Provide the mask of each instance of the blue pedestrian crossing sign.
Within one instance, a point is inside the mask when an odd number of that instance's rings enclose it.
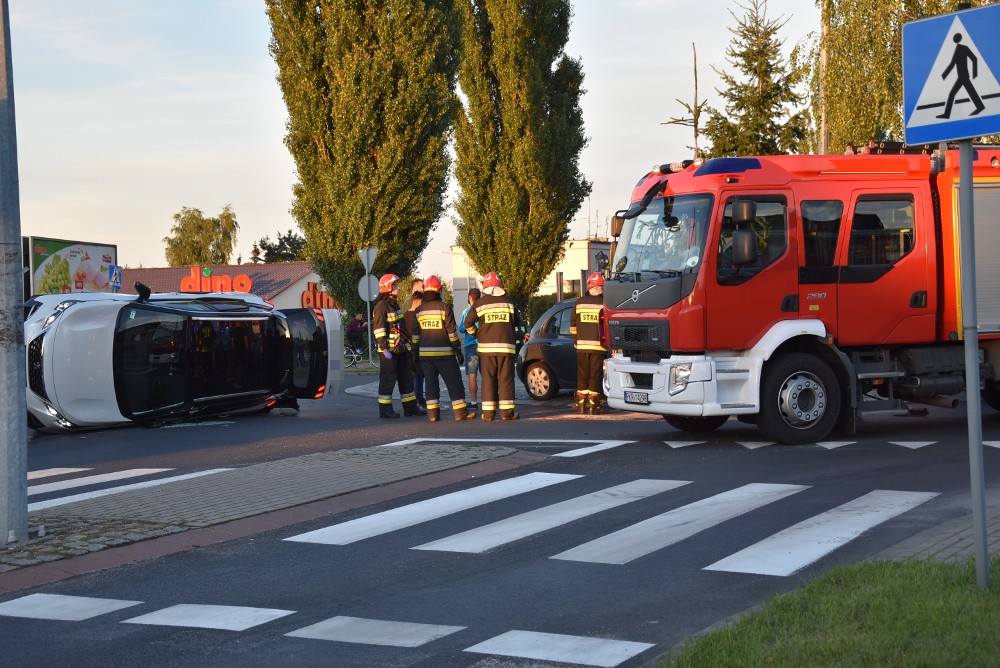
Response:
[[[906,144],[913,145],[973,138],[1000,133],[1000,85],[997,78],[1000,70],[1000,4],[906,23],[903,28],[903,99]]]

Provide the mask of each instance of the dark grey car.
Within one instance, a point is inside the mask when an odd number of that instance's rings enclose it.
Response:
[[[570,299],[557,303],[543,314],[531,329],[529,340],[520,350],[517,360],[517,374],[531,398],[541,401],[552,399],[560,390],[575,390],[577,377],[577,357],[570,331],[571,318],[576,299]]]

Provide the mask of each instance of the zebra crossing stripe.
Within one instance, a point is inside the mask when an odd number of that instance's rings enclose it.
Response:
[[[168,468],[158,468],[154,469],[133,469],[89,476],[56,482],[42,484],[28,487],[27,492],[28,496],[78,487],[155,474],[173,470]]]
[[[75,502],[117,494],[137,489],[143,489],[173,482],[195,478],[230,470],[226,468],[221,468],[202,471],[146,481],[116,487],[97,490],[28,504],[28,513]]]
[[[792,526],[705,568],[707,570],[782,576],[789,576],[856,538],[866,531],[935,497],[937,493],[876,490],[840,506]]]
[[[296,611],[237,606],[191,604],[179,604],[123,621],[123,623],[149,625],[241,631],[257,626],[294,613]]]
[[[38,593],[0,603],[0,616],[66,621],[81,621],[129,607],[141,604],[141,601],[134,601]]]
[[[91,468],[51,468],[42,470],[29,471],[27,475],[27,480],[33,480],[46,477],[51,477],[92,470]]]
[[[543,473],[537,472],[452,493],[290,537],[284,541],[344,545],[429,521],[488,503],[582,477],[578,475]]]
[[[566,663],[607,668],[611,668],[655,646],[653,644],[598,638],[513,630],[500,635],[463,650],[468,652]]]
[[[751,483],[687,505],[648,519],[631,526],[553,556],[553,559],[621,565],[671,545],[710,527],[808,488],[801,485]]]
[[[997,448],[1000,448],[1000,441],[985,441],[982,443],[986,446]]]
[[[640,479],[555,504],[438,540],[420,545],[411,549],[474,553],[482,553],[494,548],[562,525],[585,517],[688,484],[692,481]]]
[[[418,647],[466,628],[462,626],[449,626],[367,619],[344,616],[337,616],[286,634],[285,636],[350,643],[413,648]]]

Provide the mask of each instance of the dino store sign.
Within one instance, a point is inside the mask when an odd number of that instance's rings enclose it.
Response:
[[[235,276],[223,275],[213,276],[211,267],[191,267],[190,274],[181,279],[179,288],[180,292],[237,292],[250,293],[252,289],[252,281],[246,274],[239,274]],[[300,301],[303,308],[335,308],[335,302],[332,297],[325,292],[317,289],[315,282],[309,282],[306,289],[301,293]]]

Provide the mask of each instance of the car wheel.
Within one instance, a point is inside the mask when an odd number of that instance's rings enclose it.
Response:
[[[827,436],[833,429],[839,416],[840,396],[836,377],[832,369],[821,359],[813,355],[794,353],[777,358],[765,367],[761,395],[758,427],[768,438],[787,444],[802,444],[818,442]]]
[[[558,386],[550,370],[543,363],[535,363],[530,366],[525,374],[524,383],[526,389],[531,398],[538,401],[546,401],[554,397],[558,391]]]
[[[729,416],[687,416],[665,415],[664,418],[668,424],[677,429],[683,431],[697,433],[705,433],[714,431],[720,427],[727,421]]]

